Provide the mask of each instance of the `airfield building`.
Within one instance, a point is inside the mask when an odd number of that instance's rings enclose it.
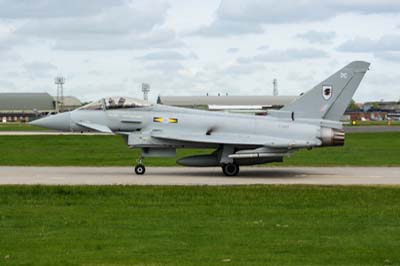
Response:
[[[63,102],[62,111],[71,111],[82,106],[82,102],[76,97],[72,96],[64,96],[63,98]],[[57,98],[58,97],[53,96],[53,101],[56,102]]]
[[[280,109],[285,105],[293,101],[298,96],[159,96],[157,102],[159,104],[181,107],[201,109],[211,110],[246,109],[252,110],[259,109],[263,110],[270,109]]]
[[[56,112],[56,107],[55,109],[56,102],[55,98],[51,96],[47,93],[0,93],[0,122],[4,123],[9,122],[27,122],[49,114],[52,114]],[[81,106],[81,102],[75,97],[66,96],[68,97],[64,97],[64,110],[67,111],[72,110],[80,106]]]

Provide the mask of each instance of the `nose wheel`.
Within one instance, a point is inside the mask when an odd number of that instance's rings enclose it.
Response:
[[[135,173],[138,175],[142,175],[144,174],[146,170],[144,165],[140,164],[138,165],[136,165],[135,168]]]
[[[135,167],[135,173],[138,175],[144,175],[146,170],[145,167],[142,162],[143,162],[143,158],[142,157],[137,160],[137,165]]]

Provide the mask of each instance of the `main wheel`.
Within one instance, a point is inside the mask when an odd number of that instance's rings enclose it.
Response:
[[[146,170],[145,171],[145,166],[141,164],[137,165],[135,167],[135,173],[138,175],[142,175],[144,174]]]
[[[224,174],[227,176],[237,176],[240,170],[239,165],[235,163],[228,163],[230,164],[226,164],[222,165],[222,169]]]

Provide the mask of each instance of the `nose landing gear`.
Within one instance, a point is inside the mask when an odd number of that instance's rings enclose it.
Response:
[[[143,158],[139,158],[137,161],[137,165],[135,167],[135,173],[138,175],[144,175],[146,170],[144,165],[142,164],[143,160]]]
[[[145,172],[145,166],[140,164],[138,165],[136,165],[135,168],[135,173],[138,175],[143,175]]]

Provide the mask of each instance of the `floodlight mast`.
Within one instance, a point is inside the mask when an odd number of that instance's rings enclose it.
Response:
[[[278,81],[279,80],[275,79],[273,81],[273,96],[277,96],[279,95],[278,88]]]
[[[150,91],[150,85],[146,83],[142,83],[142,85],[143,99],[146,101],[148,101],[148,94]]]
[[[63,111],[64,107],[64,99],[63,86],[65,83],[65,78],[61,76],[59,76],[55,78],[55,83],[57,86],[56,106],[56,112],[58,113]],[[60,98],[61,96],[61,100]]]

